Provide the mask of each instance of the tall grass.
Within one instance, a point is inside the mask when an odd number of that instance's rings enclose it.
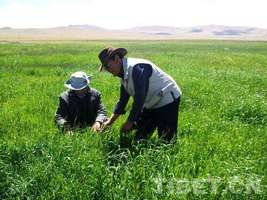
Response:
[[[267,106],[267,42],[189,41],[156,41],[152,42],[122,41],[93,41],[76,43],[49,43],[45,44],[29,43],[0,44],[0,199],[267,199],[266,176]],[[94,134],[89,130],[77,130],[74,136],[68,136],[60,133],[54,123],[54,113],[58,104],[58,96],[64,89],[63,83],[73,71],[82,70],[93,76],[92,86],[101,92],[104,103],[110,115],[119,94],[119,80],[106,73],[98,73],[98,52],[103,48],[110,45],[127,47],[130,57],[142,57],[152,60],[173,77],[181,87],[183,92],[179,123],[177,143],[170,145],[159,142],[155,134],[147,143],[136,144],[132,140],[133,133],[122,137],[119,133],[120,126],[127,116],[123,116],[111,129],[102,134]],[[126,108],[129,112],[131,104]]]

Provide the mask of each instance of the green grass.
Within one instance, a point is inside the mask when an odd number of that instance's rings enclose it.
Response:
[[[267,43],[261,42],[209,41],[156,41],[152,42],[130,41],[91,41],[93,42],[59,43],[24,43],[0,44],[0,199],[267,199],[267,166],[266,162],[267,142]],[[98,51],[109,45],[126,47],[129,51],[129,56],[150,59],[173,77],[180,86],[183,92],[179,123],[177,143],[170,145],[162,144],[154,135],[151,140],[143,144],[131,144],[132,134],[120,139],[119,128],[128,115],[119,119],[110,131],[100,135],[91,133],[90,130],[76,131],[74,136],[63,135],[57,129],[54,123],[54,114],[58,104],[58,95],[65,90],[63,83],[75,71],[82,70],[93,76],[92,86],[101,92],[104,103],[110,115],[119,94],[119,80],[106,73],[98,73]]]

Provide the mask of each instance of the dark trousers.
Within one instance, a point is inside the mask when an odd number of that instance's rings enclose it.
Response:
[[[177,131],[178,123],[178,117],[180,101],[180,96],[179,98],[175,100],[171,103],[159,108],[155,109],[144,109],[138,121],[137,122],[137,130],[135,138],[138,141],[144,139],[144,140],[150,137],[157,127],[159,139],[160,138],[168,142],[174,139],[175,139]]]

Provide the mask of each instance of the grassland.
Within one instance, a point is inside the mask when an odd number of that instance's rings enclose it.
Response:
[[[94,41],[90,42],[44,43],[14,43],[0,44],[0,199],[267,199],[267,166],[266,162],[267,142],[267,42],[203,41],[155,41],[151,42],[131,41]],[[65,90],[63,83],[73,71],[82,70],[93,76],[92,86],[101,91],[104,104],[110,114],[118,97],[119,80],[106,73],[98,73],[98,51],[109,45],[126,47],[129,51],[129,56],[146,58],[151,60],[171,75],[180,86],[183,92],[179,123],[177,143],[170,145],[162,144],[154,135],[149,142],[138,145],[131,143],[131,133],[121,142],[119,131],[120,125],[127,116],[123,116],[108,132],[99,135],[91,133],[90,130],[77,130],[74,136],[63,135],[57,129],[54,123],[54,115],[58,102],[58,95]]]

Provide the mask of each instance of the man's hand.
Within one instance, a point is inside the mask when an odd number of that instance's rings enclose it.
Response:
[[[74,135],[73,129],[68,123],[64,123],[66,124],[63,124],[63,129],[66,135],[70,136]]]
[[[67,122],[64,123],[59,126],[63,133],[64,132],[71,132],[73,129],[69,123]]]
[[[112,123],[110,119],[106,120],[108,121],[103,122],[102,126],[101,127],[102,132],[104,130],[112,125]]]
[[[97,132],[101,130],[101,123],[99,122],[95,122],[92,126],[91,128],[93,132]]]
[[[121,128],[120,132],[121,131],[122,132],[126,132],[130,131],[133,127],[133,122],[129,121],[128,121],[126,122],[125,122]]]
[[[116,120],[119,116],[120,115],[116,114],[113,113],[110,118],[109,118],[103,123],[101,127],[101,131],[103,131],[107,128],[112,126],[112,125]]]
[[[72,130],[68,130],[67,132],[66,130],[66,135],[70,136],[74,135],[73,131]]]

